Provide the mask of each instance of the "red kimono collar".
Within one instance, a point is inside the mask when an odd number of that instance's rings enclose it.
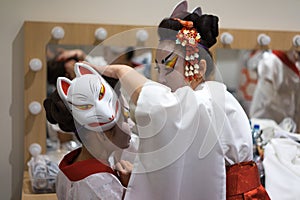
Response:
[[[64,157],[62,161],[60,162],[59,167],[62,172],[67,176],[70,181],[78,181],[83,179],[93,174],[104,172],[110,173],[115,175],[116,176],[118,175],[108,166],[102,163],[98,160],[94,158],[95,159],[90,159],[82,161],[74,162],[74,161],[80,153],[81,152],[81,148],[77,148],[79,149],[74,150],[66,155]]]
[[[300,78],[300,72],[295,64],[287,57],[286,53],[282,52],[284,51],[272,50],[273,55],[274,54],[286,65],[294,72],[296,73],[299,78]]]

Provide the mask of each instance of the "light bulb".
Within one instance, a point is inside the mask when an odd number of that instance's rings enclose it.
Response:
[[[232,43],[234,39],[232,35],[230,33],[226,32],[224,32],[223,34],[222,32],[221,39],[220,37],[222,44],[226,44],[227,45]]]
[[[36,72],[42,69],[42,64],[41,60],[37,58],[34,58],[30,60],[29,65],[30,69],[35,72]]]
[[[297,47],[300,46],[300,35],[295,35],[293,38],[293,45]]]
[[[29,105],[28,108],[29,106],[29,110],[31,114],[36,115],[40,113],[42,109],[41,105],[40,103],[36,101],[32,101]]]
[[[101,27],[101,28],[96,29],[95,33],[95,37],[96,39],[101,41],[102,40],[106,39],[107,35],[107,33],[106,29]]]
[[[32,143],[29,147],[29,151],[32,156],[35,157],[41,154],[42,150],[41,146],[37,143]]]
[[[148,32],[145,30],[138,30],[136,33],[136,37],[139,42],[143,42],[147,40],[148,38]]]
[[[63,28],[59,26],[55,26],[52,30],[51,33],[53,38],[56,39],[61,39],[63,38],[65,33]]]
[[[271,40],[271,39],[268,35],[264,34],[260,34],[257,38],[257,41],[259,45],[265,46],[269,44],[270,44]]]

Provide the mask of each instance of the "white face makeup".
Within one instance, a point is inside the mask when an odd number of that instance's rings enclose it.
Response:
[[[69,107],[75,120],[81,125],[88,129],[93,131],[102,132],[111,129],[116,123],[120,115],[120,103],[117,96],[109,85],[97,72],[87,65],[81,63],[75,65],[75,69],[76,77],[72,81],[66,78],[62,77],[58,78],[57,85],[58,91],[61,97]]]
[[[157,50],[155,62],[156,62],[156,68],[158,71],[158,81],[163,84],[171,88],[172,91],[174,91],[181,87],[188,85],[184,78],[183,71],[184,73],[184,65],[185,61],[183,55],[184,53],[180,47],[176,46],[174,41],[169,40],[165,40],[161,42],[160,42]]]

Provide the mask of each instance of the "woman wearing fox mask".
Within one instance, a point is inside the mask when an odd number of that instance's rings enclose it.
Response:
[[[82,143],[82,147],[75,150],[67,154],[59,164],[60,171],[57,176],[56,192],[59,200],[74,199],[122,199],[126,190],[132,168],[132,164],[126,160],[121,160],[113,166],[110,160],[112,153],[130,147],[131,132],[126,117],[123,116],[123,105],[111,87],[94,69],[87,65],[82,63],[76,63],[74,68],[76,76],[73,80],[63,77],[59,77],[57,81],[57,90],[44,101],[44,105],[48,121],[54,124],[58,124],[62,130],[74,132]]]

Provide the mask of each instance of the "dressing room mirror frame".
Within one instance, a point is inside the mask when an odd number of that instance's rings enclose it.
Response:
[[[154,37],[150,37],[145,41],[138,41],[134,32],[142,29],[148,31],[154,31],[153,27],[140,25],[124,25],[102,24],[80,23],[45,22],[27,21],[23,23],[24,37],[24,129],[24,163],[25,171],[27,168],[27,163],[30,158],[30,155],[28,149],[31,143],[37,143],[41,145],[43,154],[47,151],[46,144],[46,114],[43,108],[43,102],[46,97],[47,81],[46,50],[46,48],[49,43],[53,44],[70,45],[96,45],[102,42],[95,38],[95,30],[99,28],[104,28],[107,32],[107,38],[120,33],[130,30],[128,38],[126,41],[118,40],[109,45],[126,46],[145,47],[157,44],[158,39]],[[57,26],[63,28],[64,32],[64,37],[60,39],[54,39],[51,33],[52,29]],[[40,60],[42,64],[42,68],[37,71],[32,70],[29,65],[30,61],[35,58]],[[42,108],[40,112],[36,114],[32,114],[29,109],[29,104],[33,102],[38,102]],[[149,35],[153,35],[155,33],[149,33]],[[153,56],[154,50],[151,50]]]
[[[95,39],[95,30],[101,27],[106,29],[108,34],[107,38],[124,31],[139,29],[149,28],[154,31],[153,27],[146,26],[99,24],[79,23],[45,22],[40,22],[26,21],[23,26],[24,32],[24,118],[24,165],[27,170],[27,163],[30,158],[28,147],[33,143],[38,143],[42,146],[43,154],[46,150],[46,115],[43,106],[41,112],[35,115],[31,114],[28,107],[31,102],[36,101],[42,106],[44,100],[46,97],[47,79],[46,54],[46,47],[49,43],[53,44],[72,45],[95,45],[101,42]],[[285,51],[294,48],[300,51],[300,48],[292,45],[293,37],[300,34],[299,32],[293,31],[281,31],[259,30],[233,29],[222,29],[221,27],[217,44],[211,50],[216,61],[217,59],[216,50],[220,48],[225,49],[261,50],[266,49],[277,49]],[[131,44],[136,45],[152,46],[158,43],[157,37],[153,37],[157,33],[150,33],[150,38],[142,44],[137,44],[135,36],[126,40],[124,45],[120,39],[115,45],[119,46]],[[52,29],[57,26],[64,28],[65,34],[62,39],[53,39],[51,33]],[[262,33],[268,35],[271,39],[271,43],[266,46],[262,46],[257,43],[257,36]],[[38,71],[30,70],[29,63],[32,58],[39,58],[42,64],[42,68]],[[225,32],[230,33],[234,39],[232,43],[228,44],[224,44],[220,42],[220,36]],[[156,53],[153,49],[152,56]]]

